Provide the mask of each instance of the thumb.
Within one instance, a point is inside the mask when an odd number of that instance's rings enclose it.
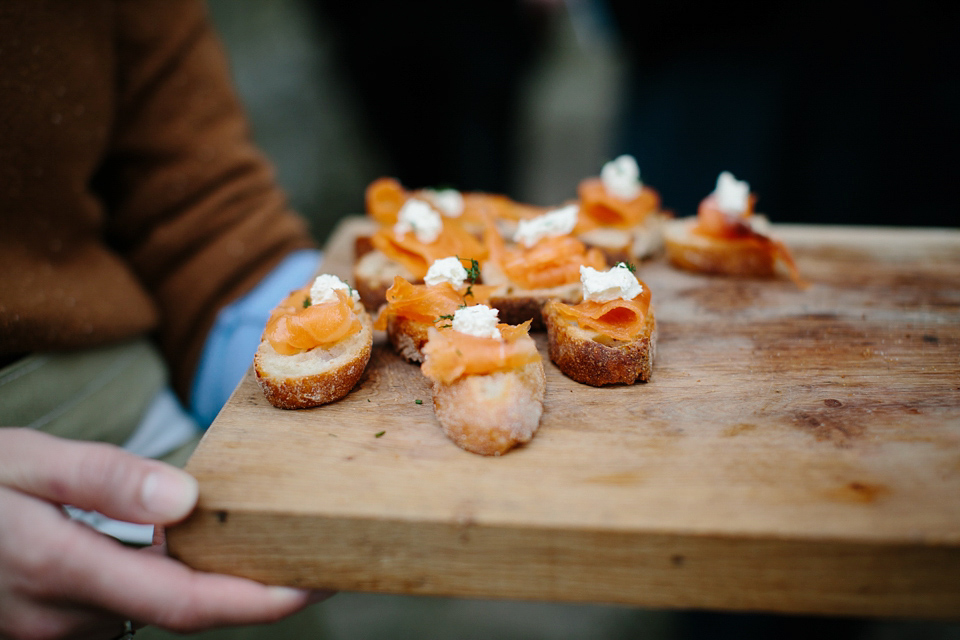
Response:
[[[138,457],[112,445],[65,440],[28,429],[2,428],[0,432],[0,484],[40,498],[89,510],[95,510],[113,518],[144,524],[169,524],[183,519],[195,506],[198,495],[198,485],[193,477],[181,470],[158,461]]]

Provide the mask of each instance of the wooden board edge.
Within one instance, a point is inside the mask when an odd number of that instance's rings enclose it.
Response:
[[[195,569],[233,574],[266,583],[301,587],[402,594],[634,605],[648,607],[805,614],[960,619],[960,547],[766,539],[737,539],[712,536],[480,526],[468,520],[458,523],[402,523],[381,519],[354,519],[202,510],[167,535],[170,553]]]

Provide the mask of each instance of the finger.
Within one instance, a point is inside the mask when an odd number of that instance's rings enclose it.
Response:
[[[161,462],[138,457],[112,445],[65,440],[28,429],[5,429],[0,432],[0,483],[43,499],[97,511],[116,519],[145,524],[164,524],[180,521],[191,511],[197,501],[198,489],[196,480],[181,470]]]
[[[90,632],[95,637],[112,637],[105,632],[118,629],[121,621],[117,615],[76,603],[76,598],[63,597],[63,581],[57,566],[60,561],[59,539],[75,530],[83,535],[93,535],[85,527],[64,519],[62,512],[53,505],[8,488],[0,487],[0,556],[0,638],[47,638],[74,637],[77,633]],[[77,592],[85,588],[81,584],[72,586]]]
[[[62,555],[62,583],[68,589],[70,585],[85,584],[83,599],[89,605],[122,613],[130,618],[179,632],[193,632],[219,626],[272,622],[298,610],[320,596],[305,590],[268,586],[242,578],[194,571],[177,561],[145,550],[136,551],[92,532],[85,532],[91,535],[75,536],[68,552]]]
[[[28,602],[11,599],[8,607],[0,606],[0,638],[69,638],[73,640],[114,638],[120,635],[124,626],[124,619],[106,613],[74,610],[61,604]]]

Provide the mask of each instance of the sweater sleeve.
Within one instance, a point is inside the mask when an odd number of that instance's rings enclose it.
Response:
[[[246,117],[233,90],[225,55],[209,21],[204,5],[198,0],[118,0],[116,19],[117,80],[119,95],[114,136],[96,182],[108,208],[108,238],[115,249],[123,255],[155,301],[160,315],[158,340],[171,368],[174,387],[183,400],[188,400],[190,382],[203,345],[219,309],[250,290],[291,251],[313,245],[304,221],[291,212],[268,163],[252,143]]]

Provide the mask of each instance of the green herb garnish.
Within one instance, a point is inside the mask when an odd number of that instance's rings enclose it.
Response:
[[[480,270],[478,261],[475,259],[471,259],[471,265],[469,269],[467,269],[467,276],[471,283],[475,283],[480,276]]]
[[[422,405],[423,403],[422,399],[415,399],[415,403],[418,405]]]
[[[452,322],[454,318],[454,314],[448,314],[444,315],[440,315],[434,322],[435,324],[441,320],[445,320],[450,321],[438,326],[438,328],[452,328]]]
[[[385,433],[385,431],[381,431],[375,434],[376,439],[382,437]]]
[[[636,266],[630,263],[620,261],[614,266],[628,269],[632,273],[636,273]]]
[[[470,282],[464,294],[464,300],[468,296],[473,296],[472,287],[480,277],[480,268],[477,259],[470,259],[471,264],[470,268],[466,270],[467,272],[467,277]],[[464,261],[457,256],[457,260]]]
[[[307,308],[311,306],[311,300],[309,296],[306,296],[303,302],[303,308]]]
[[[450,321],[438,326],[438,328],[452,328],[452,322],[454,318],[454,314],[448,314],[444,315],[440,315],[434,322],[434,324],[443,320]]]

